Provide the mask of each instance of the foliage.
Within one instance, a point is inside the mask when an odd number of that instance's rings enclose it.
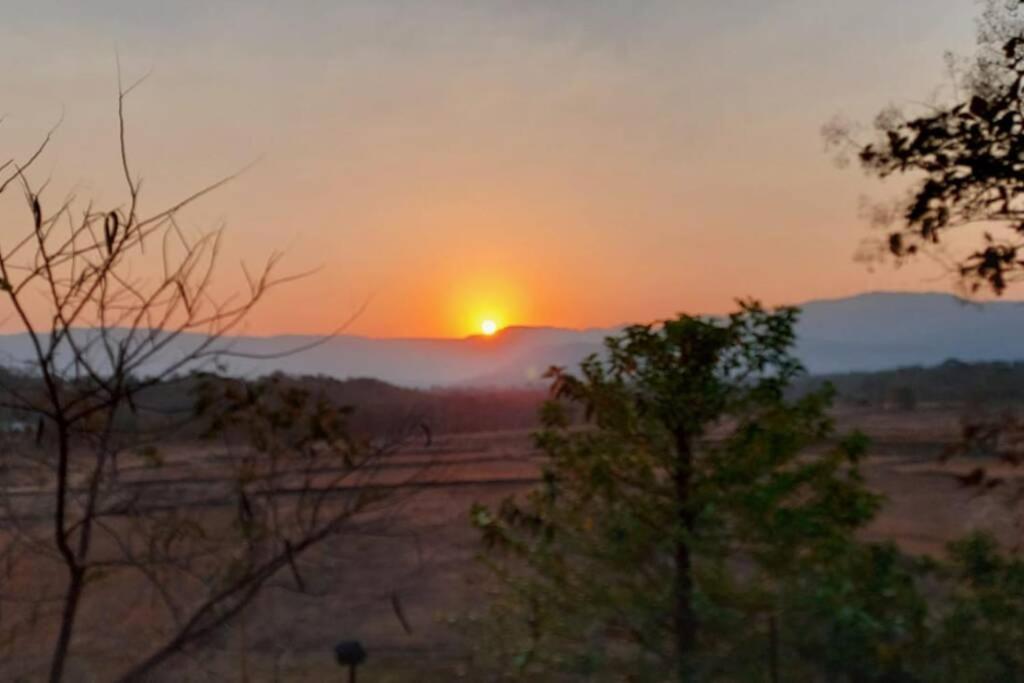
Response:
[[[984,284],[1000,294],[1021,270],[1020,250],[1024,245],[1024,107],[1024,4],[1019,0],[990,0],[980,23],[977,55],[965,64],[953,64],[954,102],[930,107],[919,115],[908,115],[896,108],[885,109],[875,121],[879,139],[867,144],[857,143],[844,126],[826,127],[826,134],[833,142],[853,144],[864,170],[877,177],[906,176],[914,183],[911,197],[898,207],[903,224],[889,233],[886,247],[900,260],[944,242],[953,230],[974,224],[985,229],[979,247],[956,262],[957,271],[975,290]]]
[[[922,582],[932,570],[933,562],[903,556],[893,545],[847,543],[827,560],[788,579],[779,598],[781,666],[787,680],[896,681],[916,681],[914,673],[927,647],[929,635],[929,605],[922,591]]]
[[[827,388],[795,396],[787,388],[800,369],[787,355],[794,311],[769,312],[747,303],[725,321],[683,317],[660,326],[633,327],[607,343],[607,355],[585,360],[579,376],[555,371],[555,396],[541,411],[545,427],[536,437],[545,459],[542,485],[524,497],[506,499],[496,511],[477,504],[471,514],[485,544],[482,558],[497,585],[488,617],[473,629],[486,657],[509,678],[520,680],[740,681],[819,680],[865,683],[1024,681],[1024,564],[981,534],[951,544],[945,560],[910,557],[893,545],[861,542],[855,534],[875,515],[881,501],[866,490],[856,466],[867,445],[858,434],[827,447],[833,428],[826,414],[831,396]],[[679,571],[691,571],[696,638],[691,649],[679,650]],[[689,495],[682,501],[675,485],[682,446],[677,438],[679,426],[701,437],[693,443]],[[589,420],[583,427],[569,423],[565,409],[581,407]],[[689,551],[690,565],[677,563],[680,543]]]
[[[781,600],[787,650],[782,657],[786,680],[832,680],[922,683],[977,683],[1024,681],[1024,564],[1017,558],[1005,555],[990,537],[978,533],[949,545],[947,558],[940,562],[904,556],[892,545],[850,544],[841,556],[788,584]]]
[[[994,541],[985,535],[975,534],[950,545],[950,563],[942,569],[946,593],[939,602],[933,627],[934,634],[922,667],[921,680],[946,682],[963,681],[968,682],[1003,681],[1010,683],[1024,681],[1024,564],[1019,557],[1009,557],[1002,553]]]
[[[504,587],[494,615],[505,636],[505,655],[514,672],[581,672],[601,681],[629,674],[632,680],[665,680],[669,670],[681,679],[764,670],[770,635],[766,625],[775,617],[784,579],[815,568],[852,542],[852,533],[873,515],[879,501],[863,487],[855,465],[865,446],[858,436],[843,440],[834,449],[809,455],[809,448],[831,435],[827,390],[788,400],[784,391],[801,369],[789,353],[796,314],[791,308],[770,312],[750,302],[724,321],[684,316],[657,326],[634,326],[607,342],[607,354],[584,361],[580,376],[554,372],[554,400],[545,407],[538,445],[545,454],[544,484],[523,500],[506,500],[497,512],[475,506],[472,516],[490,550],[485,558]],[[680,648],[680,610],[692,610],[694,641]],[[585,429],[569,428],[565,404],[583,406],[589,423]],[[679,489],[680,470],[688,474],[687,487]]]

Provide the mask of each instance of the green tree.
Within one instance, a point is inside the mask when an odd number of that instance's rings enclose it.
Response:
[[[656,326],[634,326],[606,342],[605,354],[585,360],[578,375],[554,371],[554,399],[545,406],[538,444],[546,456],[542,486],[521,500],[507,499],[497,511],[475,506],[472,516],[490,550],[485,559],[504,588],[493,613],[515,672],[578,672],[597,678],[630,675],[633,680],[664,680],[670,670],[680,681],[756,673],[776,666],[777,610],[783,581],[824,562],[851,543],[853,530],[872,517],[879,501],[863,487],[856,465],[865,445],[859,436],[841,440],[837,447],[807,451],[832,436],[828,389],[788,401],[785,390],[803,369],[790,353],[796,310],[766,311],[755,303],[746,303],[725,320],[683,316]],[[583,429],[569,424],[568,407],[581,407],[587,423]]]
[[[912,683],[933,680],[917,676],[922,664],[927,661],[931,634],[930,606],[922,590],[923,582],[932,575],[933,562],[904,555],[894,544],[854,543],[838,546],[827,560],[803,568],[783,581],[778,598],[780,655],[785,674],[784,680],[819,680],[867,683]]]
[[[979,683],[1024,681],[1024,566],[1018,558],[1007,554],[990,537],[978,534],[952,543],[941,561],[904,555],[892,544],[847,543],[827,562],[807,567],[784,582],[778,598],[784,680],[819,680],[876,683]],[[755,676],[744,680],[763,680]]]
[[[1018,556],[1006,555],[990,537],[978,534],[953,543],[949,548],[950,562],[943,567],[939,583],[942,593],[932,600],[938,604],[933,615],[932,638],[927,649],[929,656],[922,659],[920,680],[946,683],[999,681],[1009,683],[1024,683],[1024,564]]]

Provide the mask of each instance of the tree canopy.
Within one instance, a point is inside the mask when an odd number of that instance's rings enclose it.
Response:
[[[492,552],[487,559],[508,592],[496,610],[512,661],[522,671],[572,671],[600,678],[630,673],[634,680],[664,680],[670,670],[682,681],[763,671],[775,632],[780,580],[831,558],[850,542],[854,530],[873,516],[878,500],[863,487],[856,465],[864,443],[856,436],[808,456],[808,449],[831,435],[827,390],[788,401],[785,389],[802,368],[789,353],[796,313],[792,308],[769,312],[752,303],[723,320],[683,316],[656,326],[634,326],[607,342],[605,354],[585,360],[578,374],[554,372],[554,400],[547,405],[538,444],[545,454],[544,485],[522,500],[509,499],[495,512],[479,506],[472,514]],[[589,422],[585,429],[569,426],[565,405],[581,406]]]
[[[972,59],[958,62],[950,57],[954,83],[952,102],[927,107],[924,112],[914,116],[894,107],[885,110],[876,118],[877,139],[865,144],[856,142],[846,127],[826,127],[826,135],[833,142],[854,144],[862,168],[878,177],[906,176],[912,183],[911,195],[899,205],[899,221],[887,236],[887,250],[898,259],[908,258],[945,243],[952,232],[974,225],[981,236],[967,254],[954,257],[954,266],[973,291],[985,286],[1000,294],[1024,268],[1024,141],[1024,3],[1014,0],[989,3],[979,22],[978,51]]]

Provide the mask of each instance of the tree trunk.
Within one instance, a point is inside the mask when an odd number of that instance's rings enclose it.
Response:
[[[52,657],[49,678],[50,683],[59,683],[62,679],[84,583],[85,570],[81,567],[70,546],[66,532],[68,476],[68,463],[70,456],[70,445],[67,425],[62,421],[58,421],[58,471],[56,487],[56,513],[54,519],[55,544],[66,565],[69,576],[62,612],[59,632]]]
[[[768,624],[769,628],[769,661],[770,683],[779,683],[780,679],[779,672],[779,641],[778,626],[776,614],[773,611],[769,616]]]
[[[64,601],[59,634],[51,660],[51,667],[49,677],[49,683],[58,683],[62,680],[68,652],[70,648],[71,638],[83,587],[84,571],[77,567],[71,567],[68,588]]]
[[[679,682],[692,681],[693,657],[696,647],[698,626],[693,604],[694,589],[692,560],[689,542],[694,530],[695,516],[691,508],[691,487],[693,456],[691,439],[685,431],[680,431],[675,434],[676,448],[676,465],[674,475],[675,494],[678,525],[675,552],[675,605],[676,653],[678,661]]]

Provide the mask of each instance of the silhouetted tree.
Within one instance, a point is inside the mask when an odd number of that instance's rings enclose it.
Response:
[[[977,55],[965,63],[950,59],[954,95],[952,103],[932,106],[915,116],[893,107],[882,112],[875,121],[878,139],[863,145],[846,125],[826,126],[825,133],[830,142],[853,147],[864,170],[879,177],[906,176],[914,185],[909,199],[898,206],[898,225],[890,228],[886,243],[887,251],[900,260],[945,243],[950,232],[977,225],[980,244],[967,254],[953,259],[953,266],[973,291],[985,284],[1000,294],[1024,268],[1024,140],[1024,4],[1019,0],[990,0],[979,24]]]
[[[0,310],[19,324],[32,349],[23,374],[0,373],[0,405],[33,428],[3,435],[4,484],[0,517],[0,558],[6,571],[0,598],[4,678],[19,679],[27,673],[12,662],[27,662],[33,677],[40,677],[34,650],[52,635],[47,678],[55,683],[68,677],[68,661],[82,644],[82,606],[87,596],[106,595],[92,604],[93,622],[100,615],[111,640],[126,634],[109,597],[116,594],[131,608],[152,600],[142,652],[123,647],[116,660],[121,680],[145,680],[168,659],[197,645],[243,611],[275,575],[287,574],[304,590],[299,560],[311,548],[338,531],[351,516],[380,498],[362,488],[380,452],[350,438],[344,409],[314,393],[273,380],[255,383],[207,378],[191,421],[200,421],[223,442],[223,458],[209,463],[211,480],[198,494],[187,495],[180,479],[149,476],[165,464],[166,431],[141,428],[153,414],[144,401],[148,391],[202,370],[213,370],[230,351],[224,335],[235,328],[272,287],[288,278],[274,278],[275,256],[260,271],[245,271],[248,287],[242,294],[218,298],[213,285],[221,242],[221,231],[194,233],[177,223],[181,210],[222,183],[216,183],[151,215],[140,213],[140,181],[131,173],[125,148],[124,101],[130,87],[119,96],[121,155],[126,194],[123,206],[75,211],[70,200],[49,207],[28,173],[46,142],[26,160],[0,163],[0,193],[20,187],[27,207],[25,230],[0,236]],[[128,458],[129,468],[118,468],[118,457]],[[140,260],[147,247],[156,259]]]
[[[949,57],[953,94],[951,103],[935,105],[914,116],[892,107],[876,117],[877,141],[859,145],[847,126],[828,126],[824,132],[832,142],[853,147],[864,170],[879,177],[905,176],[913,183],[909,199],[899,205],[899,224],[888,233],[887,250],[898,259],[909,258],[948,242],[951,233],[976,231],[975,248],[953,262],[959,276],[974,292],[985,285],[999,295],[1024,273],[1024,0],[988,0],[978,23],[978,50],[972,58],[961,62]],[[1018,441],[1019,427],[1013,417],[996,420],[973,420],[965,426],[963,449],[973,451],[982,435],[985,442]],[[960,482],[987,491],[996,486],[981,467]],[[1020,506],[1020,496],[1010,497],[1011,508]]]

